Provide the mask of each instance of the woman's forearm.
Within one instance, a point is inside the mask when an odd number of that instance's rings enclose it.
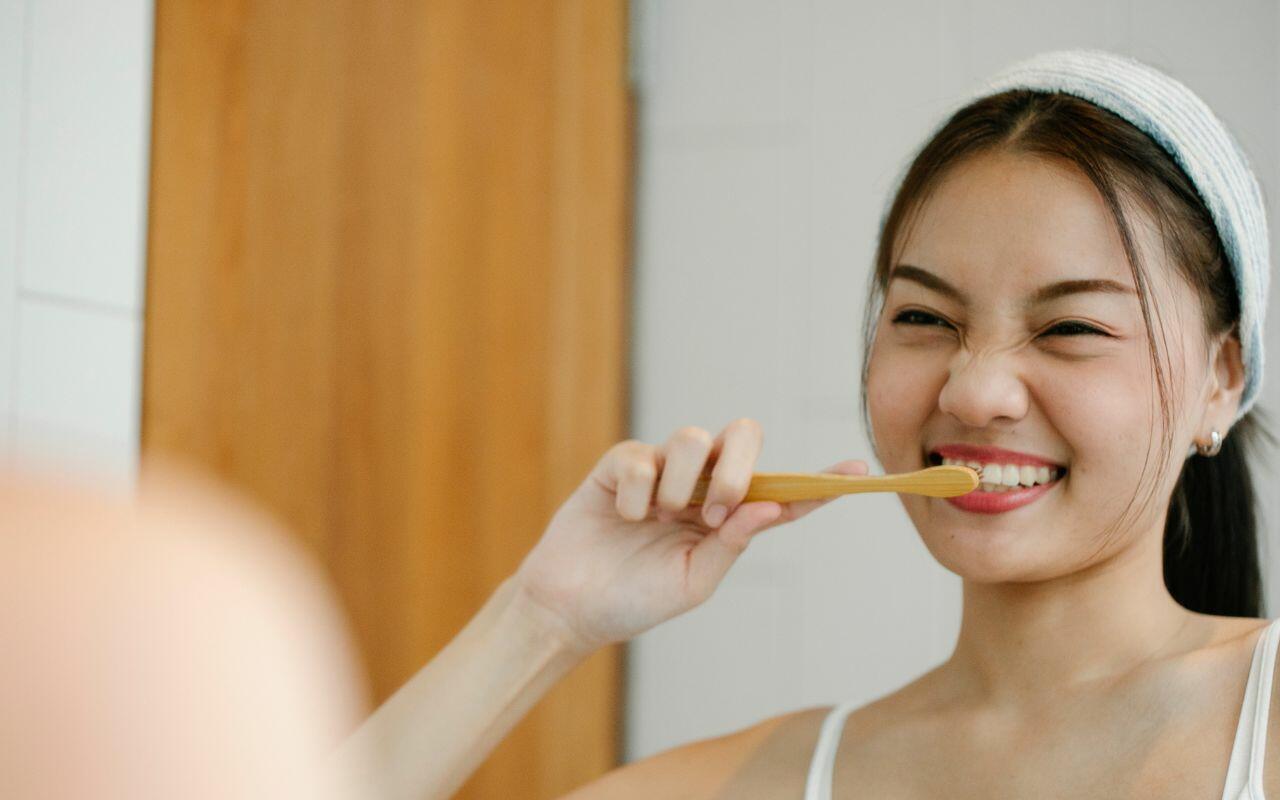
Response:
[[[573,646],[561,628],[518,590],[513,578],[508,578],[455,638],[369,718],[347,742],[345,755],[371,772],[370,781],[380,786],[386,800],[442,800],[453,795],[527,711],[553,686],[589,654]]]

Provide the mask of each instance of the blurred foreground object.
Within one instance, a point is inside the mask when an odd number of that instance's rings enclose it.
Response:
[[[343,620],[314,566],[275,524],[226,491],[169,467],[145,466],[136,493],[114,492],[68,476],[37,475],[2,465],[0,475],[0,625],[0,708],[0,797],[48,799],[173,798],[230,800],[300,798],[341,799],[372,796],[340,775],[333,752],[364,714],[359,678]]]

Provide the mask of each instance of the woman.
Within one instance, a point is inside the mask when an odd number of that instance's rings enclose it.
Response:
[[[1280,798],[1280,745],[1266,743],[1272,668],[1280,628],[1263,621],[1254,501],[1246,452],[1261,428],[1250,411],[1261,381],[1261,317],[1266,305],[1268,245],[1261,197],[1247,164],[1220,123],[1189,90],[1143,64],[1101,52],[1048,53],[1001,74],[936,130],[904,173],[883,222],[868,305],[863,409],[878,460],[889,473],[953,461],[982,466],[980,490],[954,500],[900,496],[932,556],[963,579],[963,621],[952,657],[920,678],[866,706],[805,709],[628,765],[572,793],[572,798],[679,797],[1207,797]],[[354,739],[385,754],[377,768],[391,797],[448,797],[547,688],[593,650],[631,637],[706,600],[755,534],[805,516],[824,503],[741,502],[763,440],[760,425],[744,418],[717,433],[683,427],[660,445],[627,440],[610,449],[558,513],[519,569],[443,652],[372,717]],[[713,477],[705,506],[687,506],[695,480],[707,468]],[[864,475],[867,464],[848,460],[828,471]]]

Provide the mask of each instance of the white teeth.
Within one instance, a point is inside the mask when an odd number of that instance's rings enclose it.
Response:
[[[1010,487],[1018,485],[1020,478],[1020,470],[1017,465],[1009,464],[1005,464],[1002,471],[1003,484]]]
[[[967,466],[978,471],[981,477],[980,490],[999,493],[1018,486],[1031,486],[1048,483],[1060,476],[1061,470],[1056,467],[1007,464],[982,464],[978,462],[947,458],[942,458],[943,465],[958,465]]]

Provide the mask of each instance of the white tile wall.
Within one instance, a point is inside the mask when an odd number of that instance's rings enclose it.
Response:
[[[47,465],[73,466],[129,480],[137,465],[139,425],[142,306],[150,118],[153,0],[0,0],[0,453]]]
[[[870,457],[857,412],[862,304],[882,206],[891,181],[946,108],[971,84],[1005,64],[1044,50],[1077,46],[1104,48],[1152,60],[1200,92],[1237,132],[1255,162],[1274,216],[1280,206],[1280,20],[1270,0],[1222,4],[1158,0],[1086,0],[1072,4],[1035,0],[909,0],[881,4],[838,0],[634,0],[632,69],[640,100],[633,419],[630,435],[657,443],[685,423],[716,430],[735,416],[756,416],[767,432],[759,469],[823,468],[840,459]],[[639,636],[629,648],[625,757],[629,762],[681,743],[725,733],[788,710],[850,699],[870,700],[904,683],[949,655],[959,623],[959,580],[936,563],[924,548],[895,496],[877,494],[850,505],[835,504],[754,542],[708,604]],[[1261,403],[1280,410],[1280,387],[1272,380]],[[1270,568],[1272,610],[1280,573]],[[1275,324],[1268,329],[1273,351],[1280,347]]]
[[[636,3],[637,9],[651,25],[646,40],[654,49],[647,53],[642,65],[650,85],[661,88],[648,96],[647,124],[684,128],[694,125],[740,130],[751,127],[788,125],[803,115],[802,100],[792,91],[807,80],[802,44],[809,31],[805,18],[795,12],[799,5],[786,0],[675,0],[657,3]],[[716,30],[715,36],[705,36],[707,30]]]
[[[19,186],[21,160],[23,85],[25,0],[0,0],[0,452],[10,446],[10,414],[12,406],[18,272],[17,259],[18,250]]]
[[[100,471],[127,475],[136,467],[140,397],[139,370],[141,322],[133,312],[116,312],[24,297],[19,303],[16,395],[13,416],[17,446],[30,455]]]
[[[24,200],[25,206],[21,282],[24,290],[135,311],[141,308],[147,151],[150,122],[151,3],[144,0],[38,0],[29,5]]]

